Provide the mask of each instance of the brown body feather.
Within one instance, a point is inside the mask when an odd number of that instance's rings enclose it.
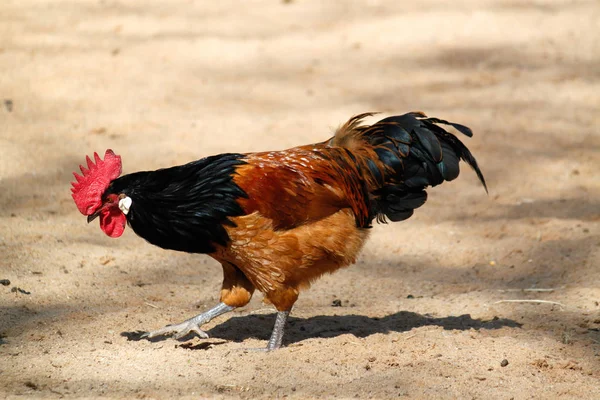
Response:
[[[354,216],[349,209],[342,209],[320,220],[285,230],[274,229],[272,220],[256,212],[246,216],[233,218],[238,227],[227,228],[231,238],[230,246],[223,247],[211,255],[224,264],[224,282],[220,300],[235,307],[246,304],[250,299],[253,288],[257,288],[279,311],[290,310],[298,297],[299,290],[306,287],[321,275],[349,265],[354,262],[368,235],[368,230],[356,227]]]
[[[361,174],[344,149],[316,145],[276,152],[250,154],[245,158],[246,164],[237,168],[234,182],[248,194],[247,198],[238,200],[247,215],[231,218],[235,225],[226,229],[231,240],[227,246],[221,246],[212,256],[224,264],[224,287],[231,288],[223,291],[221,300],[228,305],[240,304],[249,301],[252,293],[248,283],[263,292],[268,300],[279,310],[290,310],[297,298],[300,289],[308,286],[323,273],[332,272],[354,262],[368,235],[368,192]]]

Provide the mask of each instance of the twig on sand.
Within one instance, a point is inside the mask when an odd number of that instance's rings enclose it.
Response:
[[[363,346],[363,344],[350,340],[348,340],[344,343],[346,344],[350,344],[358,346]]]
[[[161,308],[157,306],[148,302],[145,302],[143,303],[151,307],[156,309]]]
[[[557,305],[563,307],[567,307],[563,304],[558,302],[545,300],[527,299],[516,299],[512,300],[502,300],[494,302],[493,304],[508,303],[529,303],[546,304]]]
[[[503,292],[552,292],[561,288],[525,288],[523,289],[501,289],[498,291]]]

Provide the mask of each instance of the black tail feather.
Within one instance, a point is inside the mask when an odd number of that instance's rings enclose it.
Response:
[[[378,215],[384,215],[393,222],[401,221],[409,218],[413,213],[415,209],[422,206],[427,201],[427,193],[423,190],[411,192],[402,190],[397,186],[388,186],[379,190],[377,194],[380,198],[385,200],[379,202]],[[385,218],[379,218],[380,221],[385,221]]]
[[[383,221],[386,217],[393,221],[400,221],[408,218],[413,214],[413,210],[423,205],[428,198],[424,189],[429,186],[435,186],[445,181],[451,181],[458,177],[460,170],[458,161],[462,160],[473,168],[487,193],[487,185],[476,160],[466,146],[454,135],[443,129],[437,124],[450,125],[470,138],[473,134],[471,129],[463,125],[436,118],[428,118],[424,113],[415,112],[398,116],[388,117],[369,127],[364,128],[362,135],[374,148],[380,162],[390,168],[383,178],[384,184],[374,191],[376,213],[379,214],[378,220]],[[370,168],[374,174],[376,168]]]
[[[430,117],[429,118],[425,118],[424,121],[430,122],[432,123],[448,125],[453,127],[465,135],[469,137],[473,137],[473,133],[471,129],[463,125],[446,121],[441,119]]]
[[[461,155],[461,159],[467,163],[476,173],[478,177],[486,192],[489,193],[485,179],[481,171],[475,158],[465,145],[463,145],[463,151]]]

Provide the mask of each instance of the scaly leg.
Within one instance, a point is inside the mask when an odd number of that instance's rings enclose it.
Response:
[[[278,311],[277,314],[275,324],[270,338],[267,346],[266,351],[270,351],[275,350],[281,347],[283,336],[284,334],[284,330],[288,315],[289,315],[289,311]]]
[[[214,318],[218,316],[233,310],[236,307],[229,306],[222,302],[205,312],[176,325],[168,325],[163,328],[150,332],[144,333],[140,338],[153,338],[159,336],[171,336],[175,339],[179,339],[192,332],[196,333],[201,338],[209,338],[208,334],[199,328],[204,324],[207,323]]]
[[[265,350],[268,351],[272,351],[281,347],[286,321],[292,308],[298,297],[298,289],[294,287],[290,287],[266,293],[266,296],[271,303],[277,308],[277,314],[275,324],[269,341]]]

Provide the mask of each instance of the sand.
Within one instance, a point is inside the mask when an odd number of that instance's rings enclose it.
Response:
[[[457,1],[215,1],[3,1],[0,7],[0,278],[11,282],[0,288],[0,398],[396,398],[501,399],[600,398],[600,16],[598,1],[461,0]],[[285,340],[286,347],[268,354],[246,350],[266,345],[275,316],[258,294],[248,306],[207,324],[210,339],[135,341],[136,332],[178,322],[217,303],[222,274],[220,266],[209,257],[165,251],[148,244],[128,229],[120,239],[110,239],[78,212],[70,196],[71,175],[88,154],[112,148],[123,157],[124,172],[165,167],[219,153],[279,149],[323,140],[350,116],[371,110],[390,115],[416,110],[471,126],[476,136],[465,141],[477,157],[490,187],[488,196],[466,166],[458,180],[430,190],[428,203],[406,222],[376,226],[357,264],[320,280],[297,301]],[[511,303],[506,300],[546,301]]]

